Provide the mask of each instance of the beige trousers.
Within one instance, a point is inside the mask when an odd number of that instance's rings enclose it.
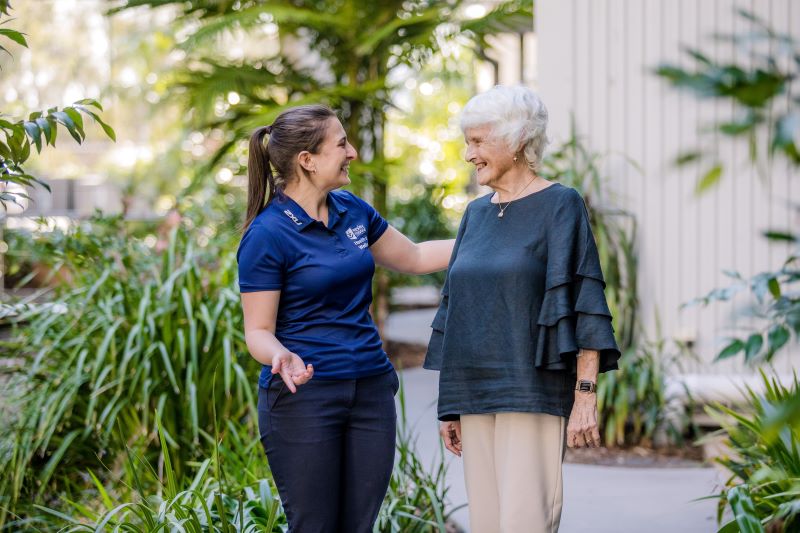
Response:
[[[475,533],[557,533],[559,526],[562,507],[562,463],[565,450],[566,418],[540,413],[497,413],[499,414],[461,415],[462,450],[468,499],[471,531]]]

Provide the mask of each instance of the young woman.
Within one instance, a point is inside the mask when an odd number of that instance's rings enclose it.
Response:
[[[446,269],[454,240],[413,243],[390,225],[368,203],[349,192],[336,190],[350,183],[347,166],[357,155],[334,111],[319,104],[292,108],[279,115],[272,125],[257,129],[250,140],[248,202],[245,229],[237,255],[247,349],[263,366],[259,382],[259,425],[261,438],[288,520],[290,532],[371,532],[390,479],[394,455],[396,416],[394,398],[399,383],[368,310],[371,300],[371,285],[375,263],[400,272],[422,274]]]

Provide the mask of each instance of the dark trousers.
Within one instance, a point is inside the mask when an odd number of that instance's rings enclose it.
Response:
[[[274,376],[268,389],[259,388],[258,408],[260,435],[288,521],[290,533],[370,533],[389,485],[394,459],[396,416],[394,397],[399,385],[398,374],[393,370],[381,375],[349,380],[325,380],[313,379],[292,394],[278,376]]]

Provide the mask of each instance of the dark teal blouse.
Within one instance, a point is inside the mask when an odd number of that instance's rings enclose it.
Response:
[[[599,351],[601,372],[616,369],[620,354],[614,336],[597,249],[583,200],[577,191],[556,183],[547,188],[514,201],[507,207],[502,218],[498,218],[499,206],[490,202],[491,194],[478,198],[469,204],[460,225],[443,290],[441,303],[432,325],[433,330],[424,367],[440,371],[438,413],[440,420],[455,420],[462,414],[509,412],[538,412],[569,417],[574,399],[576,357],[581,348]]]

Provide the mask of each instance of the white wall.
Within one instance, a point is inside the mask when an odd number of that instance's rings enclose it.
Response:
[[[735,373],[743,371],[740,358],[724,364],[709,364],[727,336],[755,322],[750,318],[735,315],[733,304],[718,304],[708,308],[679,311],[679,305],[728,282],[722,270],[736,270],[745,275],[779,267],[789,248],[769,243],[759,234],[769,228],[798,230],[800,219],[787,207],[788,200],[800,203],[800,178],[789,179],[790,167],[782,161],[774,166],[770,181],[763,183],[749,164],[747,146],[713,135],[699,135],[702,125],[730,115],[732,106],[697,100],[693,95],[675,90],[651,72],[659,63],[667,61],[687,67],[692,64],[681,50],[682,44],[698,48],[712,56],[748,61],[733,45],[712,40],[709,34],[747,30],[746,22],[734,13],[735,5],[756,12],[780,32],[790,32],[800,40],[800,3],[789,0],[672,0],[535,0],[538,65],[535,84],[550,111],[552,135],[558,140],[568,137],[570,116],[574,114],[578,129],[593,150],[609,155],[603,163],[618,197],[615,203],[635,213],[639,223],[641,313],[652,338],[658,315],[664,337],[694,338],[702,362],[686,364],[686,372]],[[700,138],[709,146],[717,146],[727,168],[721,186],[699,198],[692,193],[707,164],[678,169],[671,163],[679,152],[697,146]],[[792,356],[783,356],[776,366],[782,370],[790,369],[790,358],[800,362],[800,352],[795,345]],[[624,162],[623,153],[640,165],[641,171]]]

